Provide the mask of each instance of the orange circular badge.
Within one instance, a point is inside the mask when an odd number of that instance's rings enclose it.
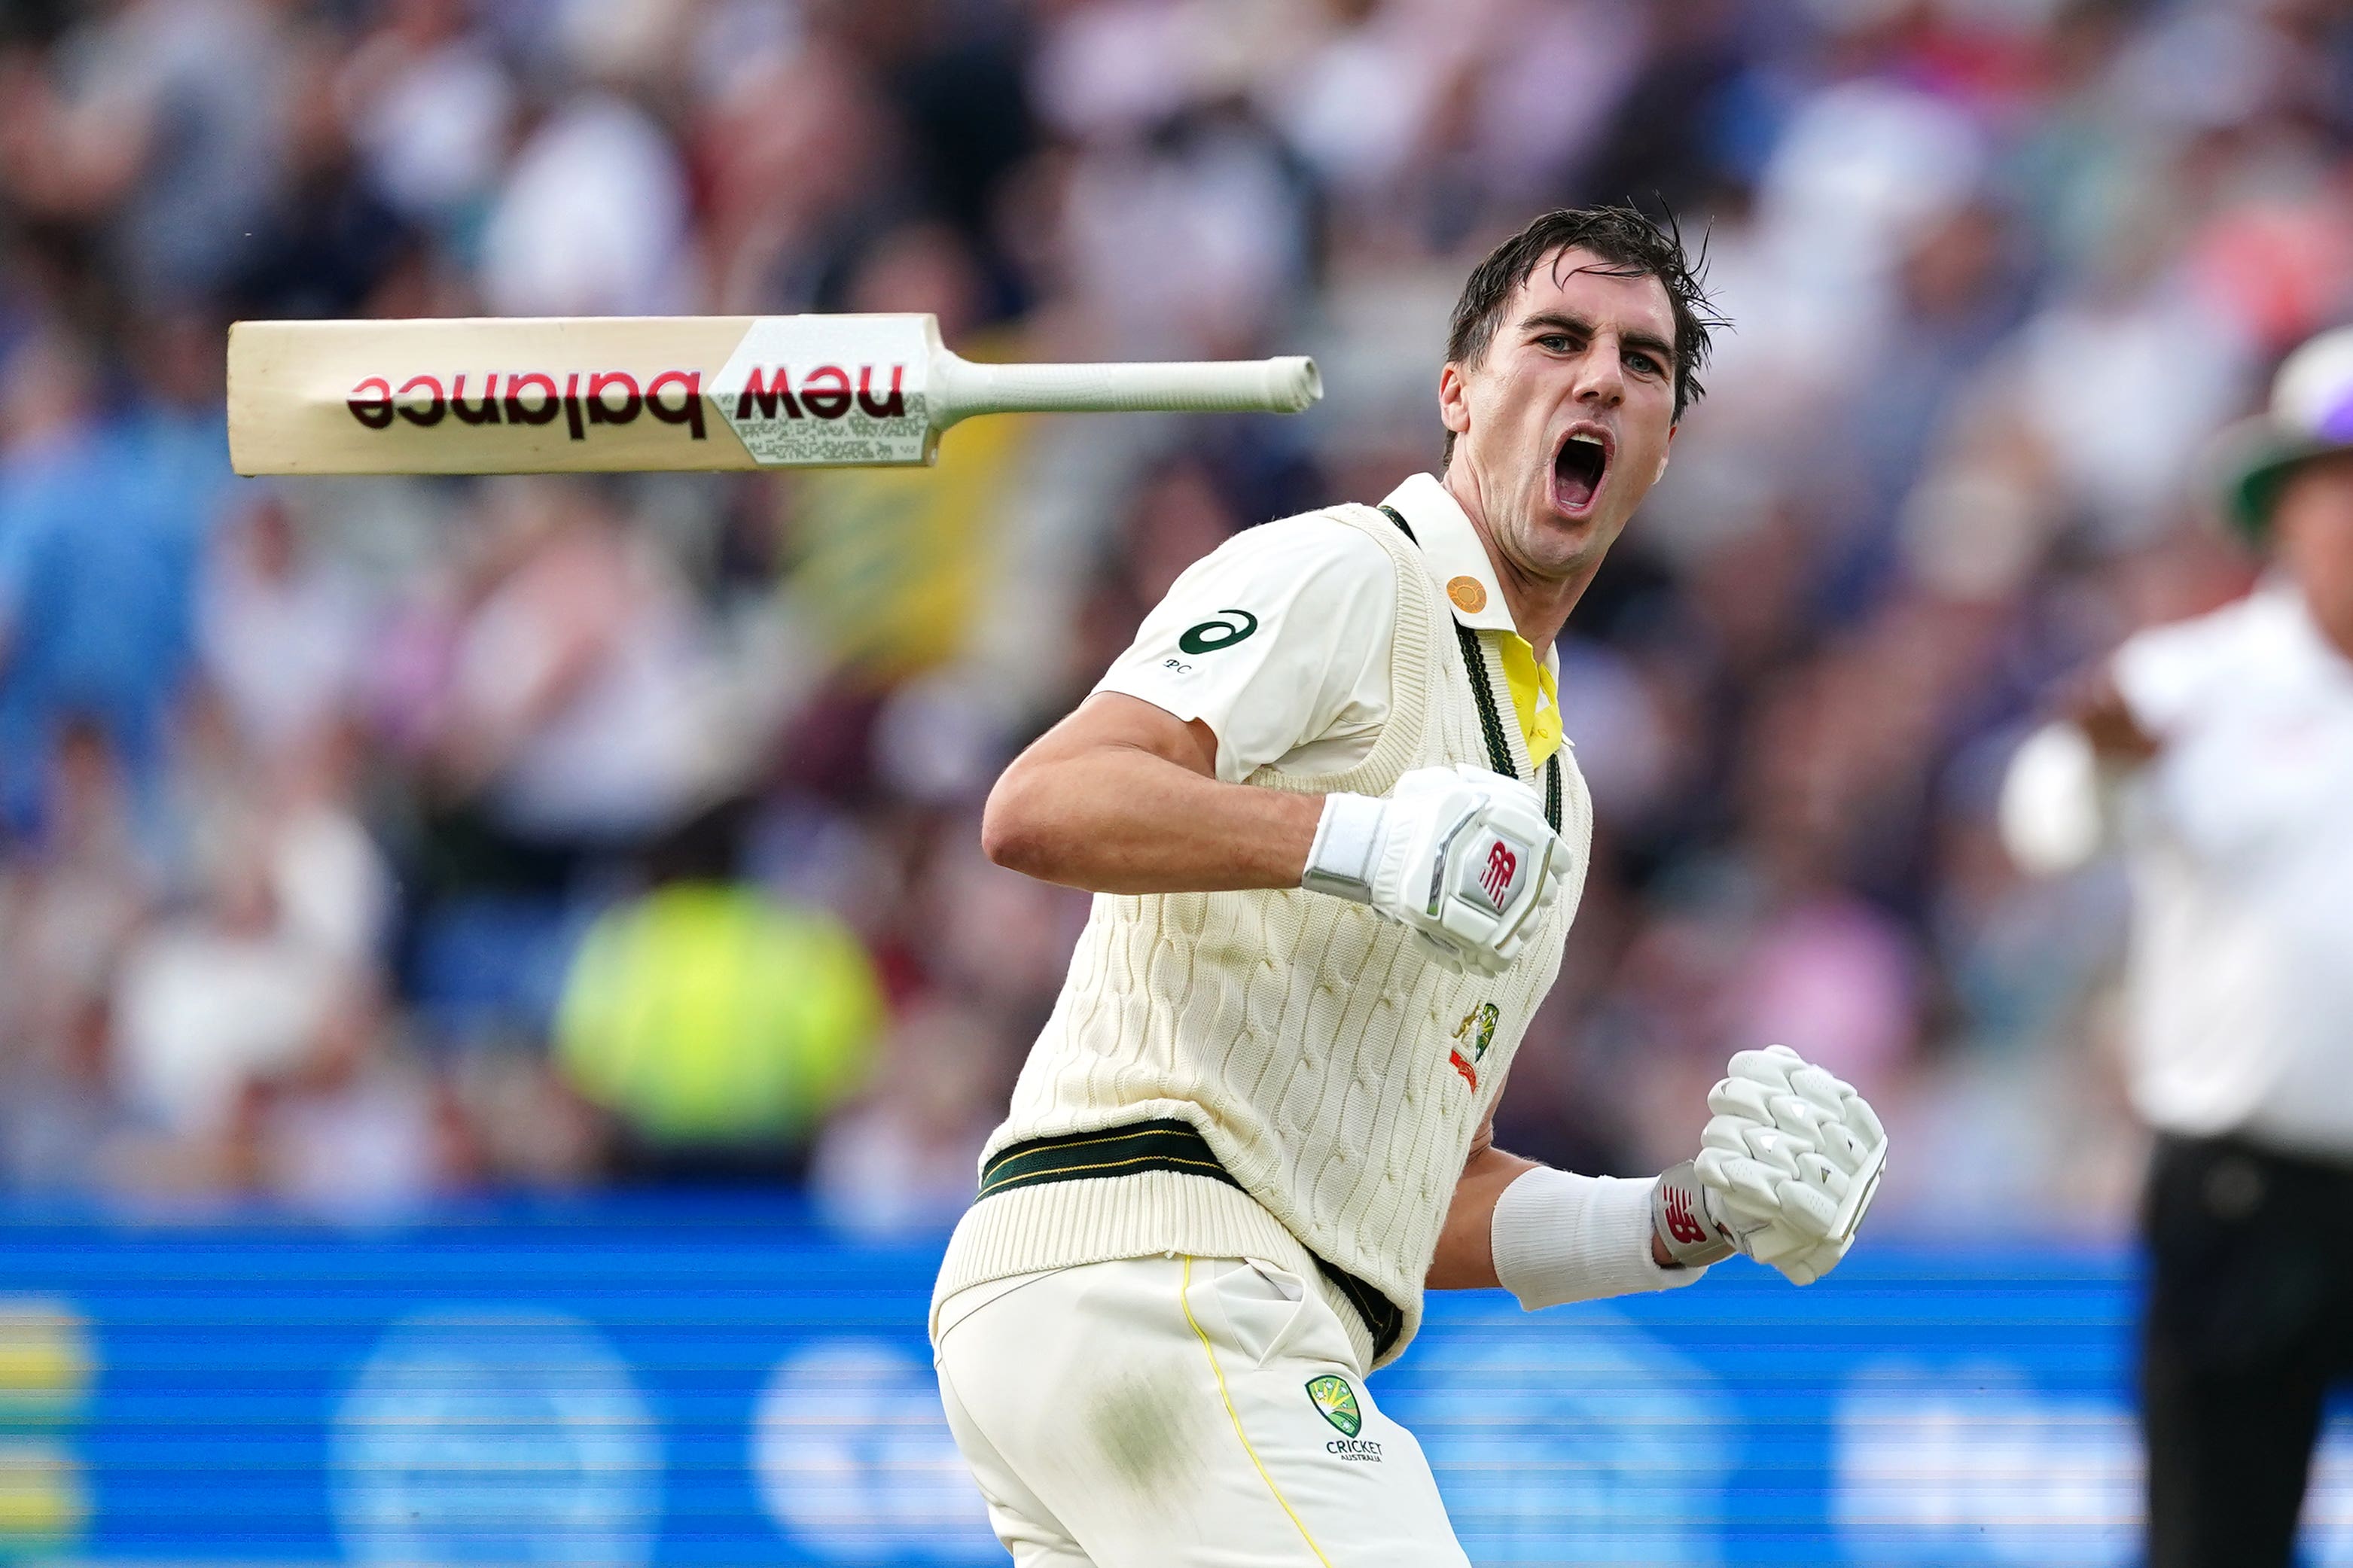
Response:
[[[1476,614],[1486,608],[1487,594],[1483,586],[1475,579],[1467,575],[1460,575],[1451,579],[1447,585],[1447,594],[1451,602],[1466,614]]]

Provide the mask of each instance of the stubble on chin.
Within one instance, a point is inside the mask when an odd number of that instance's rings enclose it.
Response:
[[[1563,519],[1551,508],[1548,497],[1523,525],[1526,531],[1506,542],[1504,552],[1515,573],[1534,584],[1565,584],[1590,574],[1608,547],[1597,520],[1577,523]]]

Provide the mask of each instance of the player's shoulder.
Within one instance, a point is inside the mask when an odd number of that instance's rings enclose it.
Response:
[[[2158,660],[2206,666],[2259,657],[2287,629],[2295,606],[2276,587],[2261,587],[2201,614],[2147,626],[2126,637],[2118,649],[2118,660]]]
[[[1350,613],[1395,603],[1398,568],[1373,533],[1353,523],[1337,509],[1324,509],[1254,525],[1231,537],[1187,570],[1170,590],[1170,602],[1190,604],[1205,594],[1228,602],[1285,606],[1320,616]]]
[[[2277,588],[2261,588],[2205,613],[2146,627],[2127,637],[2117,648],[2111,666],[2118,689],[2143,723],[2168,724],[2212,694],[2242,688],[2247,678],[2277,668],[2284,639],[2293,636],[2295,605]]]
[[[1374,535],[1348,514],[1361,510],[1343,504],[1307,511],[1258,524],[1240,531],[1219,547],[1205,561],[1263,566],[1285,572],[1316,569],[1388,577],[1393,571],[1391,559]]]

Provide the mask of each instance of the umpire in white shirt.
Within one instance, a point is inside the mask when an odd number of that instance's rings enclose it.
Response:
[[[2283,365],[2268,414],[2238,431],[2228,472],[2232,519],[2268,552],[2273,569],[2250,595],[2204,616],[2135,635],[2084,685],[2068,720],[2037,733],[2013,763],[2002,801],[2004,836],[2029,869],[2061,870],[2113,839],[2126,853],[2137,905],[2129,963],[2132,1098],[2158,1136],[2145,1212],[2152,1269],[2141,1352],[2150,1568],[2286,1568],[2327,1392],[2353,1374],[2353,327],[2315,338]]]

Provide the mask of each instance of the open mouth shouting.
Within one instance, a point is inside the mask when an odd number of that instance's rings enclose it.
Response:
[[[1580,521],[1590,515],[1614,455],[1614,440],[1606,427],[1587,421],[1569,427],[1556,450],[1553,464],[1552,491],[1555,506],[1563,513]]]

